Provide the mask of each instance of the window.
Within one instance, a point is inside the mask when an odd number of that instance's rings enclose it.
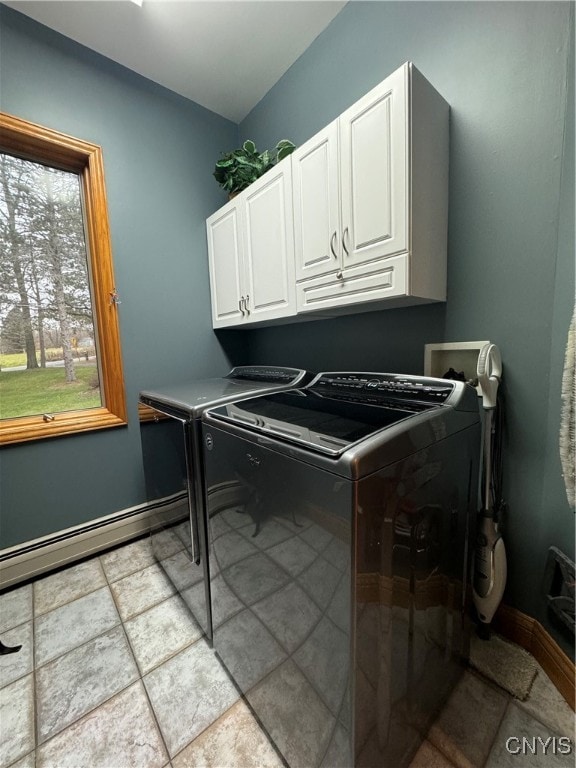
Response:
[[[0,407],[0,443],[7,444],[127,424],[117,313],[117,298],[114,284],[101,148],[0,112],[0,321],[2,325],[0,353],[20,350],[20,360],[14,355],[0,358],[11,365],[0,370],[0,398],[5,394]],[[20,363],[24,370],[15,372],[13,362]]]

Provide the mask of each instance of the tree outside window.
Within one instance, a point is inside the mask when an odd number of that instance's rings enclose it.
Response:
[[[93,145],[0,113],[0,442],[9,443],[125,424],[125,402],[118,332],[116,292],[113,279],[101,150]]]

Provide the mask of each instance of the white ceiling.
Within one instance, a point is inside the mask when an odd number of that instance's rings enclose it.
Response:
[[[240,122],[333,19],[346,3],[333,0],[143,0],[142,7],[130,0],[14,0],[5,4],[76,41],[166,87],[235,122]]]

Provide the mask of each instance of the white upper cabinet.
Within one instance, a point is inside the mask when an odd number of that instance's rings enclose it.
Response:
[[[244,285],[244,265],[240,206],[234,199],[207,220],[207,231],[213,327],[224,327],[242,322],[244,315],[242,304]]]
[[[343,269],[407,250],[407,118],[408,67],[404,67],[396,72],[340,116],[340,163]]]
[[[251,185],[244,193],[244,249],[247,293],[245,302],[248,320],[252,322],[281,318],[295,314],[295,285],[292,205],[291,168],[290,158],[287,158]]]
[[[413,66],[406,63],[347,110],[333,123],[295,151],[293,156],[294,176],[295,248],[298,312],[326,314],[370,308],[445,300],[448,169],[448,105]]]
[[[338,144],[338,121],[334,121],[305,144],[294,151],[292,155],[294,210],[294,223],[296,278],[300,280],[334,271],[339,267],[342,231],[340,216],[340,194]]]
[[[406,63],[336,119],[207,220],[214,327],[240,326],[252,323],[285,322],[298,314],[308,318],[446,300],[449,106],[413,65]]]
[[[292,206],[291,169],[290,157],[269,171],[207,220],[207,229],[213,327],[238,326],[295,315],[295,289]]]
[[[297,279],[301,280],[325,274],[340,273],[350,267],[405,251],[407,246],[406,196],[407,182],[406,71],[402,68],[293,153],[295,250]]]

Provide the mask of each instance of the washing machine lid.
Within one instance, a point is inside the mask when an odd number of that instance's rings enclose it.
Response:
[[[333,456],[339,456],[352,446],[387,428],[426,412],[443,407],[448,403],[455,389],[454,382],[418,377],[409,377],[391,374],[355,373],[321,373],[307,387],[255,397],[239,403],[233,403],[210,409],[211,416],[220,420],[238,424],[252,430],[274,436],[278,439],[305,446],[309,449]]]
[[[234,368],[224,377],[195,380],[169,385],[157,390],[145,390],[140,393],[138,401],[169,415],[187,420],[200,417],[205,409],[218,404],[284,388],[302,386],[310,377],[304,370],[286,367],[272,366],[239,366]]]

